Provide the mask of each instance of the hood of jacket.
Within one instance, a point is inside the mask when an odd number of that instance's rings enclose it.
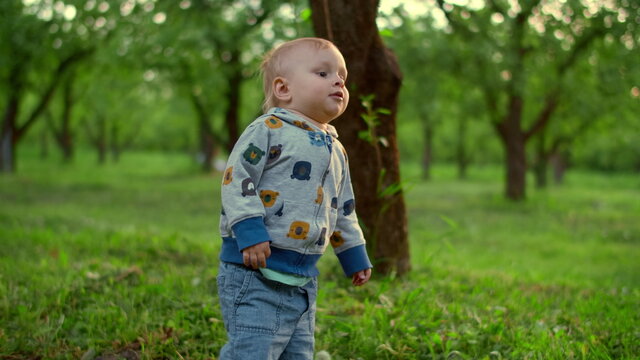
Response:
[[[336,128],[332,125],[326,123],[326,129],[322,129],[312,122],[305,119],[301,116],[293,112],[286,109],[277,107],[273,107],[264,115],[270,115],[275,116],[286,122],[296,126],[304,130],[311,131],[323,131],[330,135],[334,138],[338,138],[338,134]]]

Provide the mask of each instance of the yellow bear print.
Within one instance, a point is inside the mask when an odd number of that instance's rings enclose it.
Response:
[[[227,185],[231,183],[233,179],[232,175],[233,167],[230,167],[226,169],[226,170],[223,177],[223,185]]]
[[[276,129],[282,127],[283,125],[282,121],[278,118],[274,116],[271,116],[265,120],[265,122],[266,126],[272,129]]]
[[[307,123],[302,121],[294,120],[293,123],[296,126],[303,129],[308,131],[312,131],[313,129],[312,127],[307,124]]]
[[[274,191],[270,190],[261,190],[260,193],[260,197],[265,207],[270,207],[274,205],[278,196],[279,196],[279,192]]]
[[[309,223],[304,222],[300,221],[294,221],[291,225],[287,237],[300,240],[305,240],[309,231]]]
[[[344,244],[345,240],[344,239],[342,236],[341,231],[336,231],[331,235],[330,240],[330,242],[333,248],[336,248]]]

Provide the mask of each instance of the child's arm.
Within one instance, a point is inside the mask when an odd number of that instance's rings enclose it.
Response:
[[[270,239],[263,220],[265,213],[263,203],[258,194],[258,188],[266,163],[269,146],[269,129],[262,118],[260,118],[247,127],[236,143],[229,157],[221,189],[221,196],[224,220],[226,224],[223,235],[229,237],[233,236],[243,257],[243,262],[247,265],[255,263],[257,268],[259,263],[263,263],[268,255],[264,248],[268,246]],[[245,254],[244,250],[260,244]]]
[[[337,202],[337,209],[338,213],[335,230],[331,236],[331,243],[346,276],[352,278],[353,283],[357,286],[365,284],[370,278],[372,265],[367,254],[365,240],[362,230],[359,225],[357,216],[355,210],[355,200],[346,153],[342,151],[345,155],[345,160],[343,176],[338,193]],[[342,145],[337,141],[334,142],[340,150],[343,150]]]

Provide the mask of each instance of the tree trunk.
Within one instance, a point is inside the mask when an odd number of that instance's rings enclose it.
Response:
[[[505,148],[506,172],[506,197],[511,200],[517,201],[524,200],[526,196],[526,139],[525,135],[521,129],[523,102],[521,96],[513,95],[510,100],[508,113],[502,123],[496,125],[501,139]]]
[[[565,173],[569,165],[567,159],[568,157],[567,152],[557,151],[551,155],[550,160],[551,166],[552,164],[554,183],[557,185],[561,185],[563,182]]]
[[[112,122],[110,129],[109,144],[111,158],[114,163],[118,163],[120,159],[121,149],[122,145],[122,141],[120,137],[120,127],[117,121]]]
[[[15,171],[15,142],[16,122],[18,113],[19,101],[17,96],[12,92],[10,92],[9,99],[5,113],[2,130],[0,134],[0,173],[11,173]]]
[[[467,157],[466,140],[466,119],[464,116],[460,116],[458,122],[458,139],[456,147],[456,161],[458,168],[458,179],[465,179],[467,174],[467,169],[468,161]]]
[[[104,165],[107,160],[107,139],[106,120],[102,118],[99,123],[97,138],[95,144],[97,152],[97,161],[99,165]]]
[[[203,172],[209,172],[213,167],[213,161],[215,150],[216,139],[209,121],[209,115],[198,95],[192,92],[191,95],[191,99],[197,114],[198,120],[198,133],[200,145],[200,155],[202,159],[202,168]]]
[[[425,121],[423,127],[424,147],[422,159],[422,177],[425,181],[431,179],[431,167],[433,160],[433,148],[434,128],[433,124],[429,121]]]
[[[63,161],[67,163],[72,161],[74,152],[73,143],[73,136],[71,128],[71,117],[73,105],[73,78],[69,77],[65,83],[63,91],[63,107],[62,122],[58,139],[63,155]]]
[[[507,140],[505,152],[506,151],[507,180],[506,197],[514,201],[524,200],[526,196],[526,164],[525,145],[524,140],[520,137],[515,136],[508,139]]]
[[[344,114],[334,122],[340,133],[340,139],[347,149],[353,166],[352,177],[358,205],[357,210],[367,237],[369,252],[373,255],[376,271],[382,273],[396,272],[402,274],[410,270],[410,261],[406,209],[401,188],[395,116],[402,75],[394,55],[383,43],[377,28],[376,22],[378,0],[311,0],[312,18],[316,35],[334,42],[344,56],[349,72],[347,84],[350,92],[350,104]],[[367,142],[357,135],[362,131],[367,130],[367,126],[360,116],[365,110],[361,103],[361,97],[374,94],[373,109],[382,108],[389,110],[391,115],[379,114],[380,123],[375,130],[376,138],[387,140]]]
[[[44,159],[48,158],[49,154],[49,141],[47,131],[47,129],[43,129],[40,133],[40,158],[44,160]]]
[[[22,88],[22,83],[20,79],[22,68],[18,63],[12,68],[8,81],[8,93],[5,113],[0,134],[0,173],[13,173],[15,170],[15,156],[17,137],[17,121],[20,104],[20,95]]]
[[[87,122],[87,132],[96,151],[97,157],[97,163],[101,165],[105,164],[107,159],[107,119],[101,114],[96,114],[95,122],[96,124],[95,133],[91,128],[91,127]]]
[[[543,129],[539,134],[537,138],[535,164],[534,162],[533,168],[535,179],[536,188],[543,189],[547,187],[547,177],[548,169],[549,155],[545,148],[546,138],[546,129]]]
[[[535,184],[537,189],[545,189],[548,184],[547,178],[548,170],[548,166],[547,159],[538,157],[536,160],[535,166],[533,166],[534,175],[535,179]]]
[[[228,154],[230,154],[239,136],[238,121],[238,112],[240,104],[241,94],[241,84],[243,79],[242,72],[242,65],[240,61],[240,50],[234,49],[231,56],[229,67],[232,73],[229,79],[228,86],[229,86],[227,94],[226,94],[228,106],[225,115],[225,122],[228,136],[227,147]]]

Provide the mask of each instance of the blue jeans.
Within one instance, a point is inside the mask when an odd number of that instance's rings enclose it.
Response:
[[[228,341],[221,350],[219,360],[235,359],[242,360],[258,359],[262,360],[313,359],[315,318],[317,289],[317,279],[315,278],[302,287],[291,286],[266,279],[260,272],[238,265],[221,261],[217,278],[219,299],[224,322],[228,337]]]

